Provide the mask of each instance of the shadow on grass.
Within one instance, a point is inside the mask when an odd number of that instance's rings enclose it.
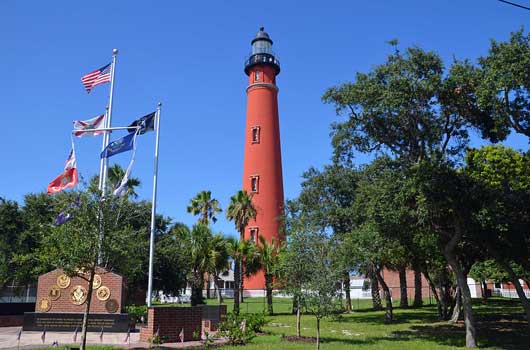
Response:
[[[405,312],[401,312],[397,310],[394,311],[394,321],[390,324],[399,324],[430,323],[438,321],[436,314],[429,310],[414,309],[414,310],[409,309]],[[356,323],[380,325],[385,324],[385,315],[384,311],[371,311],[373,312],[359,315],[354,313],[353,317],[339,317],[332,320],[332,322]]]
[[[521,321],[508,321],[487,322],[480,322],[477,327],[478,343],[480,347],[490,347],[509,350],[524,349],[530,344],[530,336],[527,332],[525,323]],[[422,339],[436,342],[436,343],[454,347],[465,347],[465,330],[463,322],[455,325],[447,324],[425,325],[413,325],[407,330],[393,331],[392,335],[395,339],[404,340],[415,340]]]

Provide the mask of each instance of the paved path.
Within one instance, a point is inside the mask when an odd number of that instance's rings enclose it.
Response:
[[[42,332],[32,331],[27,331],[21,333],[20,344],[20,349],[32,349],[42,347],[50,347],[56,341],[59,346],[70,345],[74,345],[73,338],[74,332],[63,332],[47,331],[44,344],[42,341]],[[100,338],[100,332],[87,332],[87,343],[93,345],[110,345],[118,347],[129,348],[129,344],[124,341],[126,337],[126,333],[104,333],[102,341]],[[17,336],[21,327],[0,327],[0,349],[4,349],[17,350]],[[130,348],[150,348],[148,343],[139,342],[139,332],[130,334]],[[176,343],[164,343],[163,347],[179,348],[186,347],[200,346],[201,342],[195,341],[194,342]],[[81,337],[80,331],[77,337],[77,344],[79,344]],[[216,343],[221,343],[224,341],[216,341]]]

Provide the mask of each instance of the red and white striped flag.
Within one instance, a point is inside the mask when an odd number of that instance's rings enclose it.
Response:
[[[84,130],[99,129],[102,124],[104,120],[105,115],[103,114],[96,117],[86,120],[82,121],[80,120],[76,120],[73,122],[74,126],[74,134],[76,137],[91,136],[101,135],[104,132],[99,130],[97,131],[86,131]]]
[[[110,82],[111,76],[111,64],[109,64],[85,75],[81,78],[83,85],[89,94],[92,88],[103,83]]]

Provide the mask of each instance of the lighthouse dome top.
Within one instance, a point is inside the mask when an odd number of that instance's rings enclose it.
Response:
[[[264,27],[260,27],[260,28],[255,37],[252,41],[251,44],[253,44],[257,41],[267,41],[272,45],[273,43],[269,36],[267,32],[264,31]]]

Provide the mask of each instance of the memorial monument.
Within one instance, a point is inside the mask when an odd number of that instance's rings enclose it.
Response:
[[[60,331],[73,331],[81,328],[83,317],[86,307],[86,302],[88,295],[88,281],[83,277],[83,273],[79,272],[77,276],[71,277],[65,274],[62,269],[56,269],[38,277],[38,282],[35,312],[25,312],[23,331],[42,331],[42,329]],[[120,275],[107,271],[102,268],[97,268],[94,278],[92,296],[88,324],[88,331],[121,332],[126,332],[129,327],[128,315],[122,312],[124,293],[123,279]]]

